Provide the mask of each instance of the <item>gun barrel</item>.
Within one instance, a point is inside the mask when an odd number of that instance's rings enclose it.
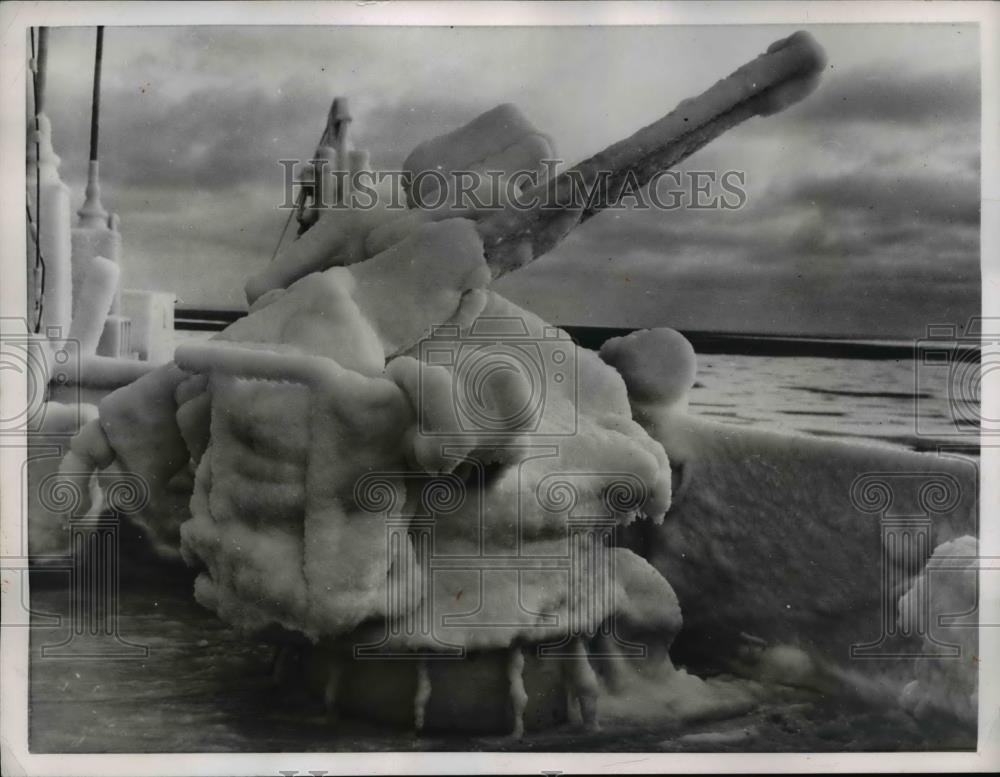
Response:
[[[533,204],[528,210],[514,204],[480,221],[478,228],[484,242],[486,257],[494,278],[521,267],[548,252],[581,223],[614,203],[629,179],[644,187],[658,171],[669,169],[733,127],[754,116],[773,114],[804,98],[815,89],[826,62],[824,50],[808,33],[800,31],[771,45],[768,50],[698,96],[681,102],[675,109],[653,123],[524,194],[520,201]],[[585,202],[583,192],[598,192]]]

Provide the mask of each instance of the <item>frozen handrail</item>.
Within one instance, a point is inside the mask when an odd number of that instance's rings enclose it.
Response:
[[[347,371],[331,359],[298,353],[283,353],[251,347],[228,341],[215,341],[210,343],[189,343],[178,346],[175,355],[175,362],[180,368],[190,372],[208,374],[215,373],[250,379],[300,383],[311,387],[335,384],[338,378],[347,375]]]

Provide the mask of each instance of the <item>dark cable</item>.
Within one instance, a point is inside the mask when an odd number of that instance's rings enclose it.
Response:
[[[26,201],[26,212],[29,225],[32,231],[32,235],[36,248],[36,252],[39,262],[35,269],[40,269],[38,276],[43,288],[45,282],[46,266],[40,246],[40,239],[36,225],[31,214],[30,206]],[[39,295],[35,301],[35,307],[38,312],[38,320],[34,329],[35,333],[40,332],[40,327],[41,313],[43,309],[43,298]]]
[[[92,114],[90,142],[90,161],[98,161],[98,143],[100,100],[100,88],[102,67],[104,26],[98,26],[97,31],[92,102]]]
[[[33,329],[36,334],[40,332],[43,312],[46,270],[41,248],[40,167],[40,123],[39,116],[41,111],[39,73],[43,66],[42,59],[45,55],[43,44],[43,29],[38,29],[38,46],[36,52],[35,31],[34,27],[31,31],[31,46],[33,65],[32,83],[35,112],[36,191],[35,204],[36,219],[34,224],[36,253],[35,257],[36,293],[35,305],[36,319]]]
[[[304,208],[306,195],[306,187],[300,183],[300,187],[299,196],[296,204],[296,208],[290,212],[287,218],[271,257],[272,263],[277,256],[293,216]],[[328,138],[330,122],[328,118],[328,123],[323,132],[317,146],[317,152]],[[331,114],[334,109],[331,105]]]

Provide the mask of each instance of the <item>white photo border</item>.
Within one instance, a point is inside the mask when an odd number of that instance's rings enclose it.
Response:
[[[301,2],[13,2],[0,3],[0,159],[21,160],[25,141],[26,29],[33,26],[154,25],[473,25],[477,26],[586,25],[709,25],[935,23],[977,23],[980,31],[982,107],[981,162],[981,221],[982,316],[1000,316],[1000,111],[997,100],[1000,71],[1000,5],[984,2],[410,2],[399,3]],[[280,771],[326,770],[330,774],[421,774],[583,772],[593,773],[830,772],[992,771],[1000,767],[1000,629],[982,628],[980,639],[981,671],[978,752],[756,754],[594,753],[290,753],[57,755],[28,752],[28,629],[0,629],[0,690],[3,775],[278,775]],[[4,316],[25,316],[24,165],[9,162],[0,173],[0,260],[3,280],[0,299]],[[0,447],[0,515],[5,543],[18,531],[24,446]],[[1000,559],[1000,478],[981,478],[981,555]],[[1000,623],[1000,593],[996,574],[981,576],[981,618],[988,623]],[[1000,389],[995,371],[984,376],[982,395],[984,417],[1000,418]],[[24,398],[24,386],[4,375],[0,406],[13,407]],[[2,603],[17,602],[26,594],[17,575],[2,583]],[[982,448],[981,472],[1000,472],[1000,449]],[[4,617],[17,608],[3,606]]]

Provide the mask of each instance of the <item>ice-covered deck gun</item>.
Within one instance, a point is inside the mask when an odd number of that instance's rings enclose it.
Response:
[[[682,101],[673,111],[629,137],[614,144],[522,196],[522,202],[562,203],[580,199],[578,184],[581,178],[589,191],[600,175],[609,175],[606,188],[596,202],[582,203],[565,208],[537,207],[526,210],[510,206],[481,220],[477,227],[484,241],[486,257],[494,278],[520,268],[551,250],[574,228],[613,203],[630,175],[643,187],[657,172],[674,166],[728,130],[757,115],[772,115],[808,96],[817,85],[826,61],[824,50],[809,33],[801,31],[772,44],[765,52],[698,96]]]
[[[466,215],[474,220],[493,279],[526,265],[551,250],[576,226],[619,200],[624,188],[645,187],[657,172],[668,170],[729,129],[754,116],[773,114],[807,96],[815,87],[825,63],[824,51],[808,33],[798,32],[771,45],[767,51],[696,97],[684,101],[664,117],[564,172],[518,195],[518,202],[497,210],[449,209],[439,212],[423,201],[426,194],[418,183],[424,171],[435,174],[480,169],[522,170],[532,168],[552,152],[547,139],[533,128],[514,106],[499,106],[451,133],[421,143],[404,162],[404,184],[411,207],[431,220]],[[294,242],[282,256],[248,281],[246,292],[251,305],[263,292],[288,286],[306,274],[341,264],[349,264],[371,257],[405,235],[414,222],[410,218],[377,230],[378,218],[355,213],[373,232],[373,236],[354,238],[338,232],[341,221],[334,219],[322,237],[308,231],[309,239]],[[510,145],[520,135],[524,144]],[[470,163],[470,154],[480,161]],[[470,144],[477,150],[462,149]]]

